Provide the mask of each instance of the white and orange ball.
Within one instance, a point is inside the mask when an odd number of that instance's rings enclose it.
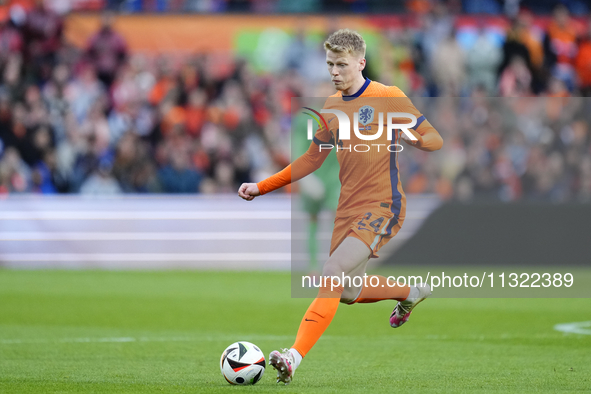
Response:
[[[257,346],[249,342],[244,341],[240,341],[234,343],[226,348],[222,354],[220,361],[220,368],[223,376],[230,384],[237,385],[251,385],[257,383],[262,377],[264,373],[266,365],[266,361],[263,353]]]

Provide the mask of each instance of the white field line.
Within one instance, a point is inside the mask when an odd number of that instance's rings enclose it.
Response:
[[[292,219],[292,211],[195,211],[191,212],[175,211],[9,211],[0,212],[0,220],[247,220],[258,219],[277,220]]]
[[[78,232],[26,232],[0,232],[0,242],[43,241],[224,241],[228,240],[235,241],[283,241],[304,240],[308,239],[308,234],[301,232],[294,233],[286,232],[213,232],[209,233],[197,232]],[[330,240],[333,234],[326,232],[322,232],[317,234],[316,239],[323,240]],[[397,240],[410,238],[410,234],[399,233],[396,237]]]
[[[291,240],[291,232],[285,232],[187,232],[82,232],[0,232],[0,241],[160,241],[204,241],[227,240]]]
[[[576,322],[570,323],[556,324],[554,327],[555,330],[560,331],[566,333],[570,333],[586,335],[591,335],[591,321],[587,321],[583,322]]]
[[[41,211],[32,211],[0,211],[0,220],[258,220],[263,219],[268,220],[305,219],[309,216],[300,211],[194,211],[190,212],[178,211]],[[407,213],[406,219],[419,220],[425,219],[432,211],[415,211]]]
[[[204,261],[208,262],[219,261],[291,261],[292,257],[291,253],[0,253],[0,260],[5,262],[30,261],[47,262],[45,261],[60,262],[109,262],[118,261],[159,262],[194,261]]]
[[[225,341],[236,341],[238,337],[241,340],[271,340],[284,341],[293,340],[293,336],[253,335],[235,335],[217,335],[213,336],[209,335],[188,337],[190,336],[166,337],[94,337],[69,338],[43,339],[0,339],[0,344],[10,345],[13,344],[26,344],[49,343],[116,343],[139,342],[180,342],[189,341],[200,342]]]
[[[293,335],[228,334],[220,334],[210,335],[209,334],[196,336],[173,336],[167,337],[158,336],[154,337],[144,336],[132,337],[134,336],[114,337],[85,337],[63,338],[24,338],[0,339],[0,345],[36,344],[49,343],[123,343],[146,342],[203,342],[226,341],[229,343],[243,340],[250,341],[289,341],[293,340]],[[459,337],[446,335],[428,335],[424,336],[410,335],[405,337],[406,339],[419,341],[423,340],[446,341],[463,341],[467,340],[476,341],[495,340],[502,339],[511,340],[525,338],[535,338],[539,339],[556,338],[556,334],[537,334],[533,336],[525,335],[516,335],[508,333],[504,333],[500,335],[471,335]],[[348,336],[323,335],[323,340],[336,340],[340,341],[353,340],[356,337]],[[383,341],[385,337],[370,338],[377,341]]]

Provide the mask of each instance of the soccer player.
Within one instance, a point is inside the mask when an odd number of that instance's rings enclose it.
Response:
[[[340,168],[341,190],[331,242],[330,256],[324,265],[322,275],[326,278],[364,276],[368,260],[376,256],[379,249],[398,232],[405,218],[406,198],[400,183],[396,147],[400,138],[410,145],[425,151],[433,151],[442,148],[443,139],[399,88],[386,86],[363,77],[362,72],[366,64],[365,55],[366,45],[361,35],[348,29],[343,29],[331,34],[325,43],[327,67],[337,93],[326,101],[324,109],[344,111],[357,131],[345,139],[342,128],[335,116],[326,116],[326,126],[318,129],[307,152],[278,173],[258,183],[245,183],[240,186],[238,195],[248,201],[303,178],[320,167],[334,146]],[[405,323],[414,307],[432,293],[427,283],[414,286],[392,285],[386,277],[372,275],[359,288],[350,283],[324,281],[300,323],[295,342],[291,348],[271,352],[269,362],[277,371],[277,380],[288,384],[292,380],[295,370],[332,321],[340,302],[347,304],[376,302],[384,300],[398,300],[397,304],[390,316],[390,325],[395,328]],[[378,113],[410,113],[417,118],[415,126],[407,131],[415,137],[404,134],[382,132],[379,138],[369,141],[367,137],[385,128],[386,119]],[[366,151],[357,144],[365,144],[373,149]],[[362,126],[354,125],[355,113]],[[405,119],[395,124],[410,122]]]

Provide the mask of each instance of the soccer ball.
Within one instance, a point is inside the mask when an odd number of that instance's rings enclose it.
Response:
[[[222,354],[220,361],[220,367],[223,377],[231,384],[236,385],[248,385],[257,383],[263,375],[265,370],[266,364],[265,358],[261,350],[255,345],[249,342],[239,341],[227,347]]]

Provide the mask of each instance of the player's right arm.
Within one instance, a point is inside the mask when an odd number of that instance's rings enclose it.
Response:
[[[330,152],[330,149],[320,149],[320,143],[316,138],[305,153],[281,171],[258,183],[245,183],[240,186],[238,193],[240,197],[248,201],[253,200],[255,196],[263,195],[287,185],[300,179],[308,175],[318,169],[322,164]]]

